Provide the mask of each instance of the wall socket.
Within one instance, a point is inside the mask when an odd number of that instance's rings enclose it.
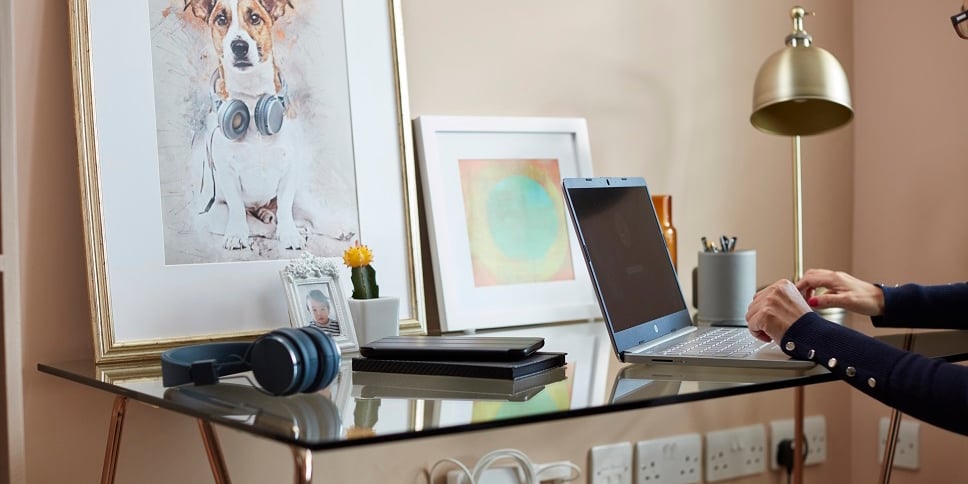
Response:
[[[803,465],[813,465],[825,462],[827,457],[826,423],[823,415],[804,417],[803,428],[804,436],[807,442],[807,453]],[[771,471],[781,469],[777,462],[778,445],[782,440],[787,439],[794,440],[794,421],[790,419],[770,421],[770,457],[769,462]]]
[[[914,470],[919,470],[919,433],[920,423],[902,418],[900,424],[894,453],[893,467],[898,468]],[[885,417],[880,419],[879,424],[878,449],[878,462],[883,463],[887,437],[890,424],[890,419]]]
[[[590,484],[632,484],[633,464],[633,451],[631,442],[618,443],[592,447],[589,454]]]
[[[766,470],[766,435],[765,426],[760,424],[734,428],[706,433],[706,453],[705,460],[706,482],[714,482],[743,476],[760,474]]]
[[[702,482],[702,439],[700,434],[692,433],[650,440],[636,442],[635,453],[636,484],[690,484]]]

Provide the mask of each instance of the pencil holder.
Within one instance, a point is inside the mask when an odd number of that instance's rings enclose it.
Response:
[[[698,259],[697,289],[698,309],[698,322],[721,325],[746,326],[745,316],[756,290],[756,250],[743,250],[732,252],[698,252]]]

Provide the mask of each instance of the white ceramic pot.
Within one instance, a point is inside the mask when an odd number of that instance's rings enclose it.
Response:
[[[399,336],[399,297],[380,297],[379,298],[362,300],[352,298],[348,299],[349,308],[359,344],[363,344],[389,336]]]

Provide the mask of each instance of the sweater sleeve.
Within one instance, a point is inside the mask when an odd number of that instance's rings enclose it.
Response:
[[[897,286],[881,286],[884,294],[885,311],[883,315],[871,318],[874,325],[880,327],[898,327],[952,329],[968,329],[968,283],[954,283],[943,285],[925,286],[914,284],[908,284]]]
[[[780,345],[784,352],[796,359],[812,360],[823,366],[855,388],[885,404],[926,422],[968,436],[968,367],[962,366],[904,351],[849,328],[826,321],[814,312],[809,312],[796,321],[785,334]]]

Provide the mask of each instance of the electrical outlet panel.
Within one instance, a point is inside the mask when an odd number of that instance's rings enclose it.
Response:
[[[819,464],[826,461],[827,453],[826,423],[823,415],[804,417],[803,430],[807,445],[804,465],[810,465]],[[778,446],[783,439],[794,439],[794,421],[790,419],[770,421],[770,454],[769,463],[772,470],[780,469],[777,460]]]
[[[590,484],[632,484],[633,465],[633,451],[631,442],[624,442],[593,447],[590,451],[589,461]]]
[[[692,433],[638,442],[635,447],[635,456],[636,484],[690,484],[702,482],[702,439],[700,434]]]
[[[914,470],[919,470],[919,433],[920,423],[902,418],[899,427],[893,462],[893,467],[898,468]],[[890,422],[888,418],[885,417],[880,419],[879,426],[878,449],[878,462],[883,464],[884,458],[884,454]]]
[[[766,435],[765,426],[761,424],[710,432],[706,434],[706,453],[705,460],[706,482],[713,482],[730,479],[737,477],[760,474],[766,470]]]

